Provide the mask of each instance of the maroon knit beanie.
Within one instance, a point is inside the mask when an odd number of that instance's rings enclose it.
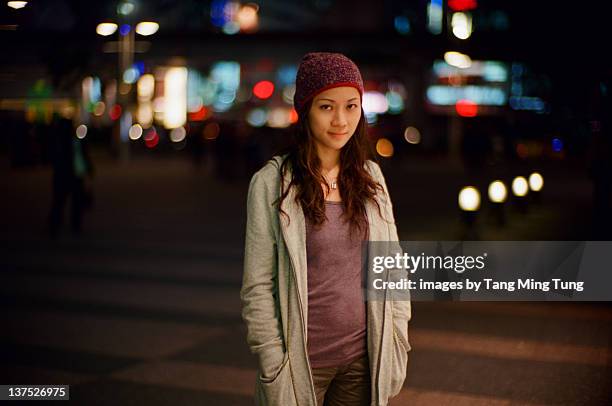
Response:
[[[359,70],[354,62],[342,54],[338,53],[315,52],[306,54],[302,59],[297,72],[296,81],[296,89],[294,97],[294,106],[299,115],[303,114],[302,110],[308,102],[318,94],[328,89],[343,86],[351,86],[356,88],[362,97],[364,90],[362,78]]]

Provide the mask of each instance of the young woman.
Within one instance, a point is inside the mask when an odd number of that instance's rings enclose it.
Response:
[[[244,272],[241,293],[243,308],[242,315],[248,328],[247,341],[252,352],[258,355],[260,369],[256,385],[256,404],[285,406],[384,405],[400,391],[405,378],[408,355],[408,321],[411,315],[409,301],[370,300],[364,292],[370,275],[362,269],[362,241],[398,241],[391,203],[379,165],[367,159],[366,122],[362,108],[363,84],[358,67],[344,55],[331,53],[308,53],[302,60],[297,73],[294,104],[299,117],[296,143],[288,154],[274,157],[252,177],[248,193]]]

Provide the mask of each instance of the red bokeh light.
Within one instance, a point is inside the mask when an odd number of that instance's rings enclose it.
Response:
[[[159,136],[154,128],[151,128],[146,132],[144,136],[145,144],[148,148],[154,148],[159,142]]]
[[[274,91],[274,85],[272,82],[268,81],[261,81],[257,83],[256,83],[254,87],[253,88],[253,94],[257,97],[261,99],[266,99],[270,97],[273,93]]]
[[[292,107],[290,114],[290,123],[296,123],[298,120],[298,115],[297,111],[293,108]]]
[[[189,120],[192,121],[203,121],[207,118],[208,110],[203,105],[198,111],[191,113],[189,113]]]
[[[475,117],[478,112],[478,105],[472,101],[466,99],[462,99],[457,101],[455,107],[458,114],[463,117]]]
[[[122,113],[122,109],[120,105],[119,104],[115,104],[109,111],[109,117],[114,121],[120,118]]]
[[[477,1],[475,0],[448,0],[448,5],[451,10],[456,11],[465,11],[475,9],[477,6]]]
[[[516,147],[516,151],[518,156],[523,159],[525,159],[528,157],[529,153],[527,146],[525,144],[519,143]]]

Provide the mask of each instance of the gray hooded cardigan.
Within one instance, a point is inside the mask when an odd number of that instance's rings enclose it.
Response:
[[[248,328],[247,342],[252,352],[258,355],[260,370],[257,377],[255,399],[256,405],[281,406],[316,406],[316,399],[306,345],[308,308],[305,218],[302,209],[295,201],[295,187],[291,189],[282,206],[290,221],[283,216],[273,204],[279,196],[281,188],[280,165],[284,157],[276,156],[253,176],[249,186],[243,281],[241,290],[242,316]],[[389,398],[398,394],[404,382],[410,346],[408,338],[408,322],[411,317],[410,301],[367,300],[367,344],[372,382],[372,406],[386,406]],[[378,164],[367,160],[366,167],[373,179],[383,185],[385,191],[376,195],[383,217],[381,217],[375,204],[368,201],[366,207],[370,241],[389,241],[387,256],[400,252],[392,207],[383,175]],[[287,186],[291,178],[290,167],[283,180]]]

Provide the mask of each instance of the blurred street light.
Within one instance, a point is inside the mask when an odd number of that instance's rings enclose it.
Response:
[[[496,180],[491,182],[488,189],[488,196],[491,203],[491,213],[496,219],[499,226],[504,225],[506,221],[505,219],[504,202],[506,201],[508,192],[506,187],[504,183],[500,180]]]
[[[135,7],[134,3],[130,0],[126,0],[118,4],[117,9],[117,13],[121,15],[127,16],[127,15],[131,14]]]
[[[494,180],[489,186],[488,191],[488,195],[491,202],[498,203],[502,203],[506,200],[507,196],[507,189],[503,182],[499,180]]]
[[[528,186],[527,180],[522,176],[519,176],[515,177],[512,183],[512,190],[514,195],[518,197],[523,197],[527,195],[529,189]]]
[[[145,74],[140,77],[137,84],[137,93],[139,101],[149,101],[153,98],[155,85],[155,77],[151,74]]]
[[[136,29],[136,33],[137,33],[144,36],[148,36],[153,34],[157,32],[159,28],[159,24],[155,22],[152,22],[149,21],[145,22],[141,22],[137,24]]]
[[[111,35],[115,33],[118,27],[117,24],[113,23],[100,23],[96,28],[96,33],[102,36],[107,36]]]
[[[463,40],[467,39],[471,36],[472,30],[472,19],[470,13],[457,12],[453,14],[451,20],[452,33],[456,37]]]
[[[543,187],[544,183],[543,178],[541,174],[537,172],[533,172],[528,179],[530,190],[534,193],[531,193],[531,199],[533,203],[538,204],[541,202],[541,191]]]
[[[512,185],[512,190],[515,197],[514,202],[515,207],[522,213],[527,213],[527,200],[525,197],[529,191],[529,186],[527,180],[522,176],[518,176],[513,179]]]
[[[137,86],[132,86],[139,78],[142,72],[134,64],[135,42],[135,34],[149,36],[157,32],[160,24],[152,21],[143,21],[135,23],[132,14],[136,7],[134,2],[130,0],[124,0],[117,5],[118,22],[106,22],[98,24],[96,28],[97,34],[107,37],[118,32],[119,36],[116,49],[110,52],[118,52],[118,95],[117,104],[111,107],[110,113],[114,120],[119,119],[116,124],[119,128],[114,138],[115,145],[119,152],[119,156],[124,160],[129,160],[129,140],[139,139],[138,132],[143,127],[134,127],[129,105],[133,102],[130,97],[131,89]],[[150,120],[141,120],[145,113],[139,110],[137,116],[142,124],[148,125]],[[146,145],[151,148],[157,145],[157,141],[151,141]],[[120,106],[118,111],[122,111],[123,106],[124,113],[116,114],[116,106]]]
[[[427,23],[428,29],[432,34],[436,35],[441,33],[442,31],[443,13],[442,0],[430,0],[430,1],[427,7]]]
[[[259,23],[259,18],[258,14],[259,6],[253,3],[249,3],[241,7],[236,15],[236,19],[241,31],[246,32],[252,32],[257,30]]]
[[[184,125],[187,118],[187,82],[188,72],[185,67],[173,67],[166,70],[164,81],[164,91],[165,107],[163,119],[165,128],[169,129],[173,129]]]
[[[481,199],[479,191],[474,186],[467,186],[462,188],[458,196],[458,204],[461,211],[461,217],[462,221],[465,226],[462,239],[467,240],[475,240],[479,239],[475,225],[478,214],[478,211],[480,207]]]
[[[7,4],[8,7],[15,9],[20,9],[25,7],[28,3],[27,1],[8,1]]]
[[[540,192],[543,186],[544,180],[543,182],[543,177],[537,172],[533,172],[529,177],[529,185],[530,189],[534,192]]]
[[[480,206],[480,194],[476,188],[472,186],[467,186],[462,188],[459,194],[458,198],[458,202],[460,209],[464,211],[473,212],[478,210]]]
[[[467,55],[459,52],[453,51],[449,51],[444,54],[444,59],[446,63],[452,66],[462,69],[468,68],[471,66],[472,62],[471,58]]]

